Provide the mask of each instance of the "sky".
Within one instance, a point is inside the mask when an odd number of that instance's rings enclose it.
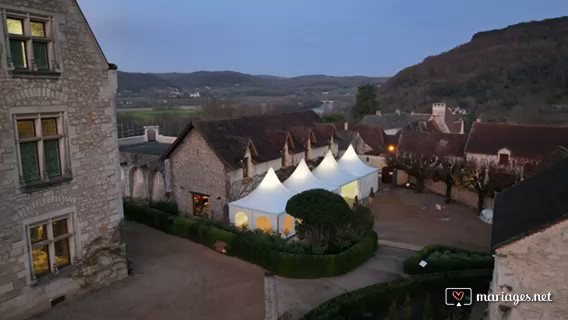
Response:
[[[78,0],[109,61],[117,64],[120,70],[135,72],[190,72],[204,70],[215,71],[228,70],[254,74],[266,74],[282,76],[296,76],[310,74],[392,76],[404,68],[421,62],[425,57],[446,51],[469,41],[476,32],[501,28],[517,23],[568,15],[568,0],[278,0]]]

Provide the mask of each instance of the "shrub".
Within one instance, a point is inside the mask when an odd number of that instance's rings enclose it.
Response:
[[[303,319],[307,320],[340,319],[360,318],[362,314],[370,312],[375,313],[379,312],[388,308],[390,315],[396,308],[396,302],[401,300],[404,296],[425,296],[424,292],[443,292],[446,287],[463,287],[472,288],[472,293],[474,296],[478,293],[486,293],[492,278],[492,270],[463,270],[459,271],[415,276],[410,278],[403,278],[373,285],[343,294],[325,302],[306,314]]]
[[[408,274],[424,274],[448,271],[476,269],[492,269],[494,264],[493,257],[488,253],[477,252],[458,248],[441,245],[432,245],[424,247],[414,255],[405,260],[404,265],[404,272]],[[421,267],[419,264],[422,259],[428,263],[425,267]]]
[[[131,201],[124,201],[124,213],[127,219],[139,222],[174,235],[186,238],[212,248],[218,240],[228,244],[227,249],[228,254],[258,265],[279,275],[294,278],[312,278],[336,276],[350,271],[371,257],[376,249],[378,238],[376,233],[372,232],[356,244],[341,253],[328,255],[316,255],[310,254],[309,249],[301,244],[284,240],[275,235],[266,234],[258,231],[240,232],[230,232],[231,227],[219,228],[212,221],[197,219],[192,219],[171,215],[158,210],[141,206]]]
[[[169,214],[177,216],[179,213],[177,203],[174,201],[170,201],[165,200],[161,201],[155,202],[150,202],[149,205],[151,208],[162,211]]]

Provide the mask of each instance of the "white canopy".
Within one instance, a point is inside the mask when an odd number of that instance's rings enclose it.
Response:
[[[260,184],[255,190],[245,197],[230,203],[233,206],[275,214],[279,214],[284,213],[287,202],[293,195],[280,181],[272,168],[270,168]]]
[[[354,181],[358,179],[348,172],[341,168],[340,168],[333,155],[331,151],[328,152],[322,161],[312,172],[315,178],[325,184],[340,187]]]
[[[378,172],[378,168],[371,167],[362,162],[352,146],[353,145],[349,145],[348,149],[346,151],[343,155],[337,162],[340,168],[344,170],[357,177],[362,177],[374,172]]]
[[[325,189],[330,191],[334,191],[338,189],[337,186],[326,185],[314,177],[303,158],[300,162],[293,173],[283,184],[289,191],[295,194],[302,192],[306,190],[315,189]]]

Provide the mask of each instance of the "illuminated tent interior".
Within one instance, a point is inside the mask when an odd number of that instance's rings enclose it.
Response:
[[[294,235],[294,218],[286,213],[285,209],[287,202],[293,195],[280,181],[271,167],[257,188],[248,195],[236,201],[229,203],[229,221],[239,227],[250,229],[260,229],[264,231],[271,231],[280,233],[286,236]]]
[[[302,159],[291,176],[282,183],[291,193],[296,194],[307,190],[314,189],[323,189],[337,193],[339,187],[330,185],[326,185],[320,181],[316,178],[314,176],[308,167],[304,159]]]
[[[352,146],[350,145],[344,154],[337,162],[338,166],[342,169],[348,172],[354,176],[358,177],[360,198],[367,198],[371,192],[376,192],[378,188],[378,168],[371,167],[365,164],[359,157]]]
[[[361,200],[361,194],[359,190],[359,183],[358,178],[340,167],[336,161],[331,151],[328,152],[322,161],[312,172],[312,173],[316,179],[327,185],[336,186],[340,189],[340,194],[345,198],[350,199],[354,199],[356,195]]]

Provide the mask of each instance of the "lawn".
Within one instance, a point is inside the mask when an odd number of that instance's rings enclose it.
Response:
[[[170,110],[159,110],[129,111],[117,109],[119,115],[124,116],[129,116],[127,117],[134,120],[145,121],[151,121],[163,115],[181,117],[197,115],[199,111],[191,110],[182,110],[178,109]]]

